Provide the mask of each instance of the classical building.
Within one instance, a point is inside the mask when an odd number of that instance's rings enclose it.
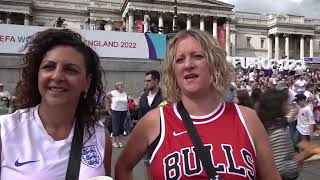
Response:
[[[174,13],[175,0],[0,0],[0,23],[54,27],[78,28],[94,30],[142,32],[156,31],[161,28],[161,33],[171,33],[173,29],[178,30],[195,28],[207,31],[218,39],[221,46],[225,48],[228,55],[235,57],[255,57],[273,59],[301,59],[305,57],[320,57],[320,19],[312,19],[308,17],[284,14],[282,15],[241,12],[234,11],[234,5],[215,0],[177,0],[177,14]],[[121,80],[128,82],[128,92],[134,94],[139,93],[143,86],[143,75],[146,70],[159,69],[160,61],[151,61],[147,59],[102,58],[102,65],[109,83],[107,89],[113,89],[112,83]],[[19,77],[19,67],[22,57],[21,55],[0,54],[0,82],[5,83],[12,93]]]
[[[304,57],[309,57],[320,56],[320,19],[311,19],[303,16],[289,15],[276,15],[272,14],[268,15],[255,13],[239,12],[234,12],[234,5],[215,0],[177,0],[178,13],[176,18],[174,18],[174,10],[175,0],[49,0],[2,0],[0,3],[0,18],[3,23],[7,23],[44,26],[57,26],[57,20],[60,16],[64,21],[60,21],[60,26],[71,28],[97,29],[101,28],[110,31],[148,32],[150,26],[161,27],[164,33],[170,33],[173,28],[182,29],[196,28],[210,32],[226,49],[227,55],[232,56],[259,57],[273,59],[300,59]]]

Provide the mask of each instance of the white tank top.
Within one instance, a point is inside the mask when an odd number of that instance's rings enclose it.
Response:
[[[63,140],[55,141],[52,137],[48,135],[40,119],[37,106],[29,110],[25,109],[19,110],[12,114],[0,116],[1,146],[1,180],[12,179],[18,180],[20,179],[27,180],[65,180],[66,173],[74,128],[70,131],[69,137]],[[84,145],[82,150],[81,165],[80,169],[79,180],[86,180],[91,177],[105,175],[105,170],[103,162],[104,158],[105,136],[105,132],[103,127],[95,126],[95,132],[89,140]],[[88,133],[86,129],[84,131],[84,141],[87,140]]]

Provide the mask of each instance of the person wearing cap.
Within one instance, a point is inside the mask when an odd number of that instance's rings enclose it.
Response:
[[[314,116],[310,106],[307,105],[306,101],[307,97],[303,94],[299,94],[299,92],[295,97],[295,101],[296,101],[299,107],[299,108],[297,116],[297,131],[295,139],[297,141],[294,143],[298,144],[298,143],[303,140],[310,141],[310,135],[315,135],[314,128],[315,124]]]

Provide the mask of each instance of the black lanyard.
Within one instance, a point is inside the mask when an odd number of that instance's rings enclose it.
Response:
[[[66,176],[66,180],[77,180],[79,179],[79,175],[81,160],[82,153],[83,133],[84,130],[81,122],[79,121],[82,119],[77,119],[75,123],[75,127],[71,145],[71,147],[68,164]]]

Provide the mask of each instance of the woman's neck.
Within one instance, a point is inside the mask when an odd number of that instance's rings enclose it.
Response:
[[[50,107],[46,105],[42,104],[40,104],[39,111],[39,115],[41,120],[44,127],[47,132],[53,139],[58,140],[66,139],[69,135],[75,121],[75,113],[76,109],[67,108],[63,106],[55,107]]]
[[[182,101],[186,109],[190,115],[197,116],[201,116],[206,115],[210,113],[215,109],[218,107],[221,102],[221,99],[216,95],[212,95],[208,96],[194,97],[182,96]]]

